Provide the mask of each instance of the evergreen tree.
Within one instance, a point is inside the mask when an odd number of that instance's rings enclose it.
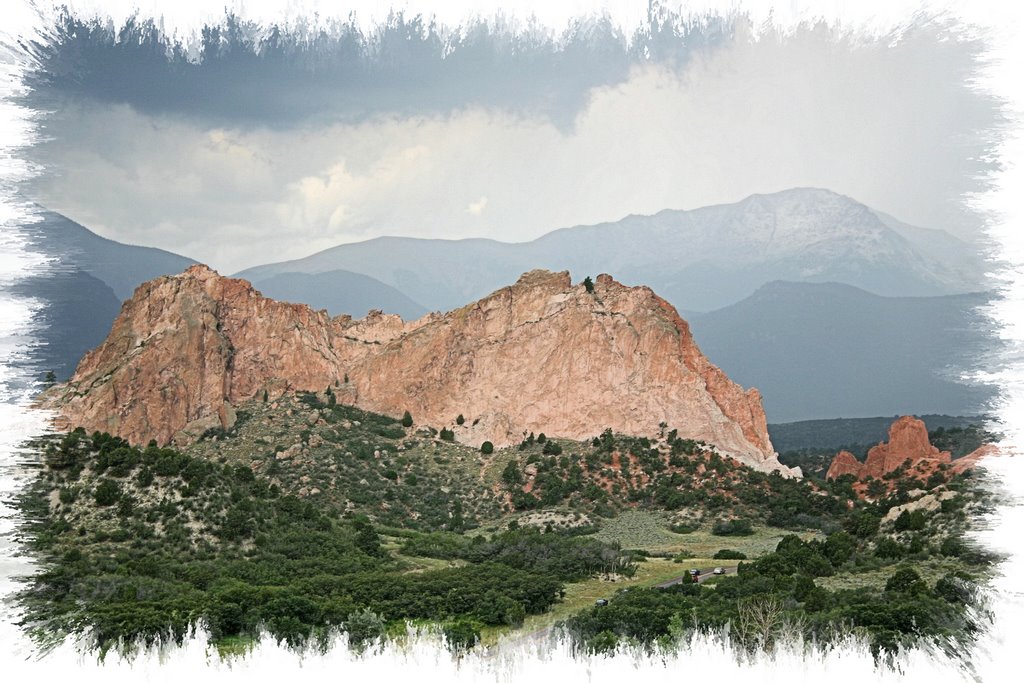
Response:
[[[380,545],[380,539],[369,520],[365,515],[358,515],[353,519],[352,524],[353,528],[356,532],[355,546],[371,557],[382,557],[384,553]]]
[[[464,527],[463,507],[460,500],[456,499],[453,504],[452,512],[449,524],[450,531],[457,532],[461,532]]]

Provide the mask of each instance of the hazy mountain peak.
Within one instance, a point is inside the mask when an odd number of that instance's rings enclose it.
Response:
[[[741,300],[771,280],[842,282],[884,296],[929,296],[978,290],[983,266],[969,249],[893,220],[850,197],[823,188],[801,187],[773,193],[751,195],[738,202],[688,210],[667,209],[652,215],[631,215],[614,222],[558,229],[530,242],[511,244],[488,240],[429,240],[394,238],[342,245],[299,260],[257,267],[238,273],[258,284],[281,271],[315,273],[341,269],[367,275],[410,296],[428,309],[447,310],[484,295],[530,269],[570,270],[581,274],[609,273],[624,282],[649,284],[682,310],[709,311]]]

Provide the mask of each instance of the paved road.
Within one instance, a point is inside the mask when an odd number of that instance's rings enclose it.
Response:
[[[687,573],[669,580],[653,586],[655,588],[665,588],[691,580],[691,576],[688,571]],[[700,568],[700,574],[698,578],[698,582],[703,582],[715,575],[713,574],[714,566],[707,568]],[[723,567],[725,574],[736,574],[736,567]]]

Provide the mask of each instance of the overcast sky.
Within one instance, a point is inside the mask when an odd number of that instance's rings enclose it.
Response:
[[[828,187],[916,225],[941,228],[968,239],[980,229],[980,218],[965,211],[964,195],[983,189],[999,116],[996,101],[968,87],[981,45],[936,21],[922,19],[895,36],[849,35],[834,27],[805,28],[785,35],[759,33],[745,19],[709,21],[644,39],[639,51],[635,32],[647,3],[626,4],[628,11],[605,21],[587,21],[565,34],[564,18],[557,30],[520,20],[458,33],[458,26],[437,29],[450,45],[409,51],[407,40],[364,51],[357,70],[306,72],[292,60],[224,58],[171,70],[124,54],[117,42],[51,55],[48,72],[61,75],[39,89],[40,102],[53,112],[43,132],[51,139],[35,153],[48,169],[33,190],[40,202],[115,240],[165,248],[204,261],[227,273],[265,262],[296,258],[337,244],[385,235],[525,241],[560,227],[616,220],[626,215],[736,201],[750,194],[803,186]],[[345,49],[344,41],[319,53],[328,63]],[[367,11],[357,22],[365,35],[374,35]],[[194,63],[200,46],[184,39]]]

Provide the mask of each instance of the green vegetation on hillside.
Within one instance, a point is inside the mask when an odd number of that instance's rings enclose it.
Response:
[[[371,515],[381,524],[428,530],[451,528],[456,503],[461,507],[461,529],[475,529],[482,521],[499,518],[509,505],[481,480],[480,473],[493,455],[440,438],[426,427],[415,428],[407,411],[409,427],[391,417],[363,411],[334,401],[326,394],[307,393],[282,397],[273,402],[251,401],[239,409],[239,419],[229,432],[187,446],[186,452],[206,460],[243,465],[268,478],[283,491],[307,500],[319,508],[354,510]],[[344,387],[332,389],[332,395],[343,396]]]
[[[968,644],[982,626],[968,619],[966,606],[977,603],[976,580],[993,559],[963,541],[968,520],[986,501],[969,475],[953,477],[946,471],[926,484],[895,472],[890,494],[871,504],[855,498],[848,478],[825,484],[757,472],[717,453],[710,444],[683,439],[667,427],[659,439],[626,437],[607,430],[585,443],[531,434],[514,447],[485,449],[459,444],[458,431],[402,422],[343,405],[346,388],[338,385],[321,394],[290,395],[243,404],[231,428],[210,430],[186,449],[134,446],[108,434],[76,432],[38,441],[41,468],[18,502],[25,517],[24,538],[43,566],[20,595],[27,629],[43,644],[90,630],[100,651],[128,642],[179,642],[200,623],[222,644],[253,639],[263,628],[286,643],[322,642],[333,629],[345,630],[356,648],[411,621],[441,628],[456,648],[511,631],[549,626],[561,618],[580,648],[595,651],[626,641],[644,645],[665,644],[691,628],[716,628],[728,623],[746,646],[768,645],[783,626],[820,639],[849,627],[870,637],[880,654],[921,636]],[[740,573],[665,590],[648,588],[695,569],[739,562]],[[774,615],[770,632],[757,636],[742,627],[754,609]],[[595,596],[610,598],[610,605],[591,609]],[[612,580],[632,590],[616,594],[608,588]]]
[[[996,558],[963,542],[967,506],[978,505],[984,496],[966,480],[954,481],[937,510],[905,509],[893,519],[886,514],[899,503],[896,497],[856,508],[844,519],[843,528],[819,540],[804,540],[793,534],[780,539],[775,550],[749,562],[740,562],[738,573],[698,585],[687,582],[669,588],[619,591],[606,606],[591,607],[566,620],[562,625],[579,649],[596,652],[611,650],[621,642],[643,647],[674,647],[692,630],[711,630],[730,625],[729,636],[743,648],[771,647],[778,639],[799,636],[827,645],[851,631],[867,637],[876,656],[889,656],[918,639],[927,639],[957,658],[970,659],[971,647],[990,617],[982,606],[978,581]],[[727,550],[715,554],[723,559],[736,554]]]
[[[847,488],[835,487],[837,495],[813,495],[822,492],[817,486],[801,480],[755,471],[715,452],[714,448],[703,442],[679,438],[673,429],[658,443],[644,437],[626,437],[607,430],[589,444],[569,443],[559,447],[559,456],[545,454],[555,442],[549,439],[543,445],[528,438],[520,444],[517,455],[505,463],[500,479],[516,509],[525,510],[561,505],[606,516],[633,507],[674,511],[700,519],[706,517],[720,519],[723,524],[747,524],[754,518],[768,525],[792,529],[815,528],[826,530],[834,529],[847,508],[843,498],[853,495]]]
[[[346,515],[281,492],[278,486],[241,465],[219,464],[153,445],[141,450],[109,435],[76,431],[43,448],[45,470],[19,501],[29,521],[30,546],[44,559],[44,569],[21,596],[28,615],[25,624],[42,640],[90,629],[102,651],[123,639],[140,638],[146,644],[167,641],[180,642],[199,619],[208,624],[215,639],[255,635],[261,626],[280,639],[296,645],[333,627],[345,627],[350,619],[367,608],[385,622],[410,619],[444,623],[455,621],[478,631],[481,625],[517,624],[527,615],[546,611],[559,597],[564,580],[584,578],[598,571],[628,571],[628,560],[614,546],[592,540],[526,530],[483,538],[463,547],[466,566],[414,573],[383,548],[375,525],[363,515]]]

